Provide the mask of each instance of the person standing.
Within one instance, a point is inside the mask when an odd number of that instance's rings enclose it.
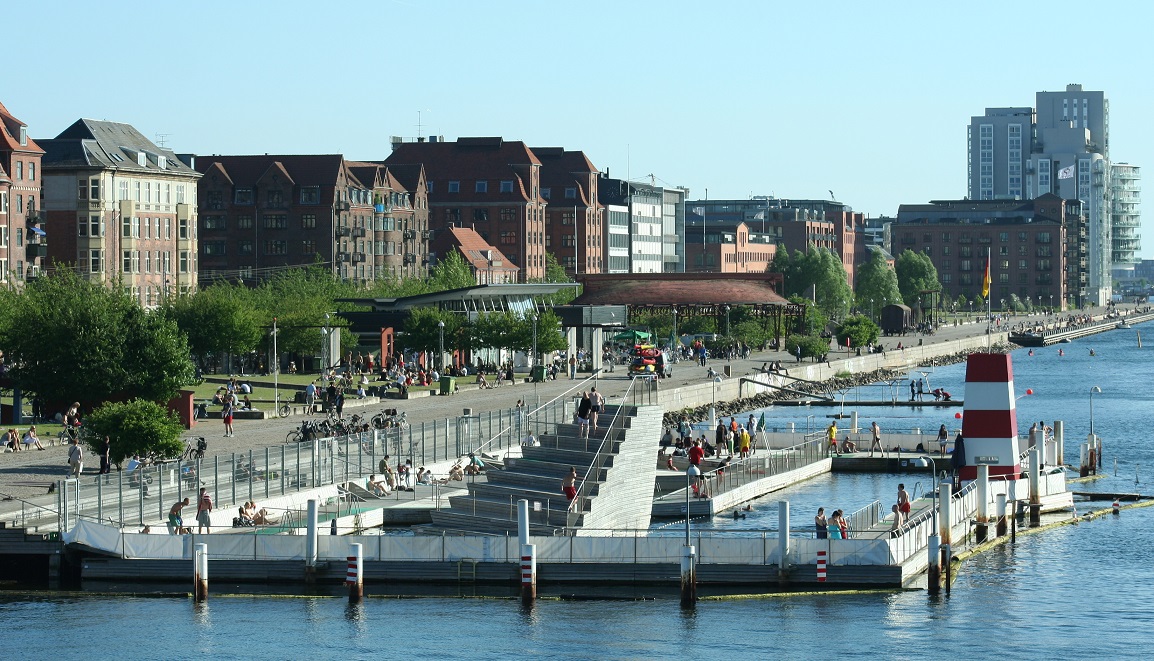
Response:
[[[918,401],[923,401],[924,397],[924,379],[918,379],[917,384],[917,395]]]
[[[100,474],[106,474],[110,473],[110,453],[111,443],[109,435],[105,435],[101,444],[100,465]]]
[[[579,428],[579,436],[582,438],[588,438],[589,434],[589,425],[592,408],[592,401],[588,392],[581,392],[581,399],[579,403],[577,413]]]
[[[598,423],[598,415],[603,409],[605,402],[603,395],[597,391],[596,387],[592,387],[590,392],[591,408],[590,414],[592,431],[595,432],[599,430]]]
[[[902,517],[902,524],[908,522],[910,512],[912,508],[909,496],[904,487],[904,484],[898,484],[897,503],[898,509]]]
[[[334,404],[338,420],[343,417],[343,410],[345,402],[344,389],[342,388],[338,388]]]
[[[838,431],[835,421],[831,421],[826,433],[827,437],[827,448],[830,454],[835,454],[838,452],[837,436]]]
[[[815,523],[816,539],[828,539],[829,533],[828,522],[824,512],[824,507],[819,507],[817,514],[814,519]]]
[[[569,474],[562,480],[562,491],[570,503],[574,500],[577,494],[576,484],[577,478],[577,472],[575,467],[571,467]]]
[[[68,455],[68,463],[71,468],[70,475],[77,478],[82,474],[83,466],[83,450],[80,446],[76,437],[70,438],[70,445]]]
[[[715,443],[719,453],[724,448],[727,454],[731,454],[731,451],[727,444],[727,429],[722,420],[719,419],[715,434]]]
[[[225,429],[224,437],[230,437],[234,436],[233,421],[234,405],[231,398],[226,398],[222,411],[222,417]]]
[[[910,402],[914,402],[916,398],[917,387],[915,381],[911,379],[909,389],[910,387]]]
[[[948,443],[948,432],[945,424],[942,424],[938,432],[937,440],[939,444],[939,448],[940,456],[944,457],[947,443]]]
[[[317,391],[315,381],[311,381],[306,387],[305,392],[305,399],[306,407],[305,414],[310,416],[314,413]]]
[[[184,526],[181,514],[183,507],[190,504],[190,500],[186,497],[181,501],[176,502],[171,508],[168,516],[167,527],[170,535],[175,535],[180,534]]]
[[[202,534],[201,531],[206,530],[205,534],[210,533],[211,525],[211,520],[210,516],[213,506],[211,498],[207,491],[207,487],[201,487],[197,507],[197,513],[196,517],[198,525],[198,534]]]
[[[880,441],[880,428],[877,422],[873,421],[871,424],[871,436],[870,457],[873,457],[873,453],[876,448],[884,458],[885,453]]]

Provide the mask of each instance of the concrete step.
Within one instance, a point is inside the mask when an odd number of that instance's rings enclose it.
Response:
[[[470,534],[509,535],[513,536],[517,535],[517,521],[476,516],[459,511],[442,509],[432,511],[432,526],[417,530],[422,534],[439,534],[443,531],[453,532],[458,531]],[[531,512],[530,523],[530,535],[553,536],[559,527],[534,523]]]
[[[571,468],[576,467],[579,476],[584,476],[589,467],[588,463],[581,465],[568,462],[551,462],[538,459],[518,458],[510,458],[506,463],[506,470],[512,472],[522,472],[545,476],[552,476],[559,480],[569,473]],[[609,456],[605,458],[606,465],[595,475],[598,481],[604,480],[606,475],[606,469],[612,465],[613,456]]]
[[[479,518],[484,518],[505,521],[511,521],[515,527],[517,516],[517,500],[513,501],[511,505],[508,501],[503,502],[480,498],[474,499],[461,496],[450,497],[451,511],[462,513]],[[567,502],[562,495],[559,500],[553,499],[547,502],[543,500],[535,501],[541,503],[540,511],[534,510],[532,506],[534,501],[530,501],[530,522],[561,527],[565,527],[568,517]]]
[[[551,475],[540,475],[528,473],[522,473],[507,471],[495,471],[489,475],[488,483],[492,484],[518,488],[522,488],[543,491],[547,491],[554,488],[558,488],[563,478]]]

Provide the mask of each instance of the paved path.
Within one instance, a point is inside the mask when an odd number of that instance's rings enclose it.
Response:
[[[560,378],[536,385],[522,384],[487,390],[464,389],[456,395],[424,397],[410,400],[385,400],[375,407],[362,409],[355,406],[356,400],[346,405],[346,415],[363,411],[373,414],[384,408],[397,408],[406,412],[410,423],[440,420],[460,415],[463,408],[471,408],[474,412],[513,408],[521,398],[531,405],[537,398],[542,404],[577,387],[582,382]],[[45,494],[47,484],[65,476],[67,447],[50,447],[46,450],[0,454],[0,498],[25,499]],[[185,433],[186,437],[204,436],[209,442],[208,457],[282,445],[288,432],[301,423],[302,415],[256,421],[239,420],[234,423],[236,437],[224,439],[222,423],[214,419],[202,422],[194,429]],[[985,323],[966,323],[959,326],[944,326],[932,336],[883,337],[880,342],[888,349],[895,348],[899,341],[906,345],[915,345],[919,339],[928,344],[985,334]],[[735,376],[757,372],[766,361],[782,361],[784,368],[796,364],[796,359],[783,352],[754,352],[748,360],[734,360],[730,363]],[[662,384],[663,389],[704,382],[707,378],[706,370],[695,363],[682,361],[675,365],[672,378]],[[617,366],[615,371],[596,379],[596,385],[611,403],[624,393],[630,383],[625,366]],[[844,351],[829,354],[831,364],[850,355]],[[99,466],[98,460],[86,461],[85,473],[90,473]],[[728,361],[711,361],[711,365],[719,371]],[[1015,317],[1013,323],[1026,319]]]

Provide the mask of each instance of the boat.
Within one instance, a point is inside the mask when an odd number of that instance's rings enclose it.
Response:
[[[1123,321],[1118,322],[1116,326],[1117,329],[1129,329],[1133,327],[1125,320],[1121,320]]]

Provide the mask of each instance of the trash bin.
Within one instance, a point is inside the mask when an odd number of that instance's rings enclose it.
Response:
[[[545,382],[546,369],[544,365],[534,365],[531,370],[531,379],[533,383]]]
[[[440,384],[439,395],[448,395],[453,393],[456,387],[456,378],[451,376],[442,376],[440,379]]]
[[[723,365],[723,371],[725,378],[732,378],[732,369],[731,365]]]

